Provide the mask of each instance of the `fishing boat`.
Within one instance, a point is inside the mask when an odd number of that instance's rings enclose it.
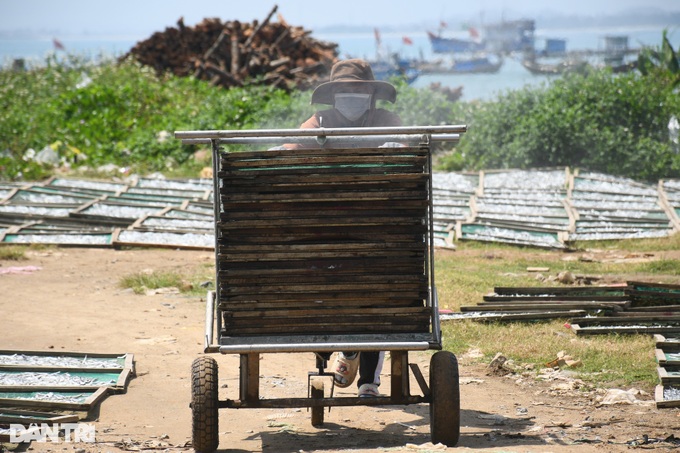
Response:
[[[483,37],[486,44],[485,48],[487,51],[505,54],[517,52],[526,52],[534,49],[535,43],[535,21],[528,19],[522,19],[511,21],[503,21],[499,23],[487,25],[483,27]]]
[[[413,83],[419,76],[421,72],[418,68],[413,66],[409,61],[402,59],[395,55],[393,55],[391,59],[382,59],[369,61],[375,77],[378,80],[388,80],[394,77],[399,77],[404,79],[409,84]]]
[[[484,55],[479,55],[475,56],[471,56],[456,58],[448,62],[440,61],[428,64],[422,64],[419,68],[422,74],[484,74],[497,73],[503,65],[503,57],[497,56],[494,58]]]
[[[373,60],[368,60],[376,79],[386,81],[394,77],[398,77],[404,79],[409,84],[413,83],[420,74],[419,69],[410,61],[405,59],[397,52],[392,52],[383,50],[381,37],[379,29],[375,27],[374,32],[376,47],[376,58]]]
[[[584,72],[588,66],[588,62],[583,60],[564,60],[553,64],[551,63],[539,63],[535,58],[525,58],[521,60],[522,67],[523,66],[530,72],[535,75],[559,75],[571,72]]]
[[[499,56],[496,61],[490,60],[488,56],[465,59],[455,59],[450,69],[450,73],[468,74],[491,73],[497,73],[503,64],[503,59]]]
[[[427,33],[433,53],[467,53],[484,51],[502,54],[509,54],[515,52],[522,52],[534,49],[534,43],[535,21],[527,19],[508,21],[483,26],[481,35],[473,26],[469,28],[471,39],[464,39],[453,37],[442,37],[442,26],[436,34],[427,30]]]
[[[549,75],[553,74],[557,75],[569,72],[585,72],[588,67],[596,69],[609,69],[614,73],[623,73],[633,71],[637,66],[637,61],[629,59],[630,55],[635,55],[639,50],[628,48],[628,36],[605,36],[605,45],[603,50],[580,50],[566,51],[566,45],[562,45],[559,40],[546,40],[546,49],[533,52],[525,52],[521,64],[533,74]],[[560,60],[554,63],[546,63],[546,61],[552,60],[556,57]]]
[[[476,41],[457,38],[446,38],[441,36],[441,32],[436,34],[427,30],[427,33],[433,53],[458,53],[477,52],[485,49],[485,42],[476,42]]]

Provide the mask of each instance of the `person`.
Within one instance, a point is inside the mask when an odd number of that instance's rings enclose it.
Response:
[[[369,62],[361,59],[347,59],[335,63],[332,68],[329,81],[321,84],[313,91],[311,104],[325,104],[333,107],[315,113],[299,127],[304,129],[324,127],[329,128],[352,127],[396,127],[402,125],[399,116],[385,109],[376,107],[377,101],[382,100],[394,103],[397,95],[395,87],[388,82],[376,80]],[[331,367],[336,385],[343,388],[350,386],[354,382],[358,371],[359,377],[357,384],[359,397],[379,396],[380,375],[385,355],[384,351],[366,351],[364,352],[338,352]]]
[[[300,128],[339,127],[391,127],[402,126],[399,116],[385,109],[376,108],[376,101],[384,100],[394,103],[397,95],[395,87],[386,81],[375,80],[372,69],[369,63],[361,59],[347,59],[335,63],[331,70],[330,80],[318,86],[312,94],[311,103],[331,105],[330,109],[318,111],[302,124]]]

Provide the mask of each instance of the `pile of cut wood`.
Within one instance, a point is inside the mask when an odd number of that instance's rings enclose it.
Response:
[[[233,21],[224,22],[216,18],[205,19],[193,27],[185,26],[181,17],[176,28],[170,26],[163,32],[156,32],[149,38],[136,44],[122,59],[132,58],[144,65],[152,67],[160,74],[170,72],[178,76],[193,76],[227,88],[249,84],[260,84],[273,86],[287,90],[311,88],[326,80],[333,64],[337,59],[337,44],[315,40],[302,27],[288,25],[279,14],[277,23],[270,20],[277,10],[275,5],[264,21],[248,23]]]

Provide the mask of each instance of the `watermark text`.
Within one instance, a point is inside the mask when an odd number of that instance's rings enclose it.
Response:
[[[10,443],[35,442],[86,442],[95,443],[95,425],[86,423],[56,423],[51,425],[46,423],[40,424],[30,424],[28,427],[20,424],[10,424]]]

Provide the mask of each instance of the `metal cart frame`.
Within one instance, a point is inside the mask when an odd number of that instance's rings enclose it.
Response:
[[[196,451],[214,451],[218,445],[218,408],[311,408],[312,424],[316,426],[323,424],[324,408],[335,406],[372,406],[429,403],[432,442],[453,446],[459,439],[460,405],[457,359],[449,352],[443,351],[434,274],[434,259],[431,145],[435,142],[457,142],[466,126],[430,126],[423,127],[342,128],[198,131],[179,131],[174,134],[186,144],[210,144],[212,149],[215,219],[215,237],[216,289],[207,295],[204,346],[205,353],[240,354],[239,400],[218,400],[217,361],[208,355],[197,358],[192,365],[192,396],[193,446]],[[241,312],[232,312],[224,308],[224,301],[238,297],[239,289],[221,283],[221,272],[228,273],[235,263],[228,261],[230,254],[223,238],[230,223],[248,223],[252,213],[231,220],[229,210],[239,203],[228,201],[242,194],[228,191],[230,175],[251,180],[268,177],[266,173],[276,174],[283,162],[296,171],[285,175],[286,183],[269,188],[265,179],[260,180],[259,192],[266,186],[268,194],[306,177],[306,172],[329,171],[326,175],[333,175],[347,167],[347,159],[361,162],[354,167],[367,167],[366,172],[377,176],[379,186],[392,179],[399,181],[404,175],[389,176],[393,168],[407,167],[419,177],[423,229],[422,275],[415,277],[425,285],[420,307],[406,308],[386,321],[387,327],[351,332],[325,332],[326,327],[312,327],[322,318],[308,317],[309,325],[294,325],[284,334],[276,333],[279,327],[258,327],[267,323],[265,312],[258,318],[248,318],[249,303],[260,296],[247,296]],[[391,364],[391,395],[375,397],[334,397],[333,372],[326,372],[328,353],[337,351],[389,351]],[[316,371],[309,371],[307,397],[271,399],[261,399],[259,391],[259,361],[261,353],[286,353],[311,352],[316,354]],[[293,144],[304,150],[317,150],[297,160],[297,152],[281,146],[247,154],[223,152],[220,145],[278,145]],[[430,350],[440,350],[431,357],[429,384],[416,364],[409,363],[408,352]],[[409,369],[413,374],[422,394],[410,395]],[[378,217],[371,217],[371,222],[382,222],[386,229],[396,217]],[[277,242],[273,254],[299,253],[297,248],[281,249]],[[419,324],[411,331],[419,312],[427,317],[425,329]],[[389,200],[393,210],[389,215],[399,212],[401,201]],[[324,394],[324,380],[331,377],[330,397]],[[229,167],[229,157],[238,157],[238,168]],[[352,186],[352,177],[344,177],[341,187]],[[324,193],[325,202],[343,193]],[[336,297],[345,286],[338,286],[340,292],[326,293],[321,297]],[[251,320],[237,325],[239,315]],[[364,175],[353,176],[365,184]],[[315,182],[329,191],[329,184]],[[239,200],[249,203],[247,193]],[[329,277],[314,277],[325,283]],[[292,247],[301,247],[299,238]],[[241,258],[235,253],[236,267]],[[388,325],[391,319],[397,320],[394,326]],[[257,213],[267,211],[259,205]],[[260,258],[248,258],[257,264]],[[296,193],[294,202],[303,195]],[[314,181],[324,181],[322,176]]]

